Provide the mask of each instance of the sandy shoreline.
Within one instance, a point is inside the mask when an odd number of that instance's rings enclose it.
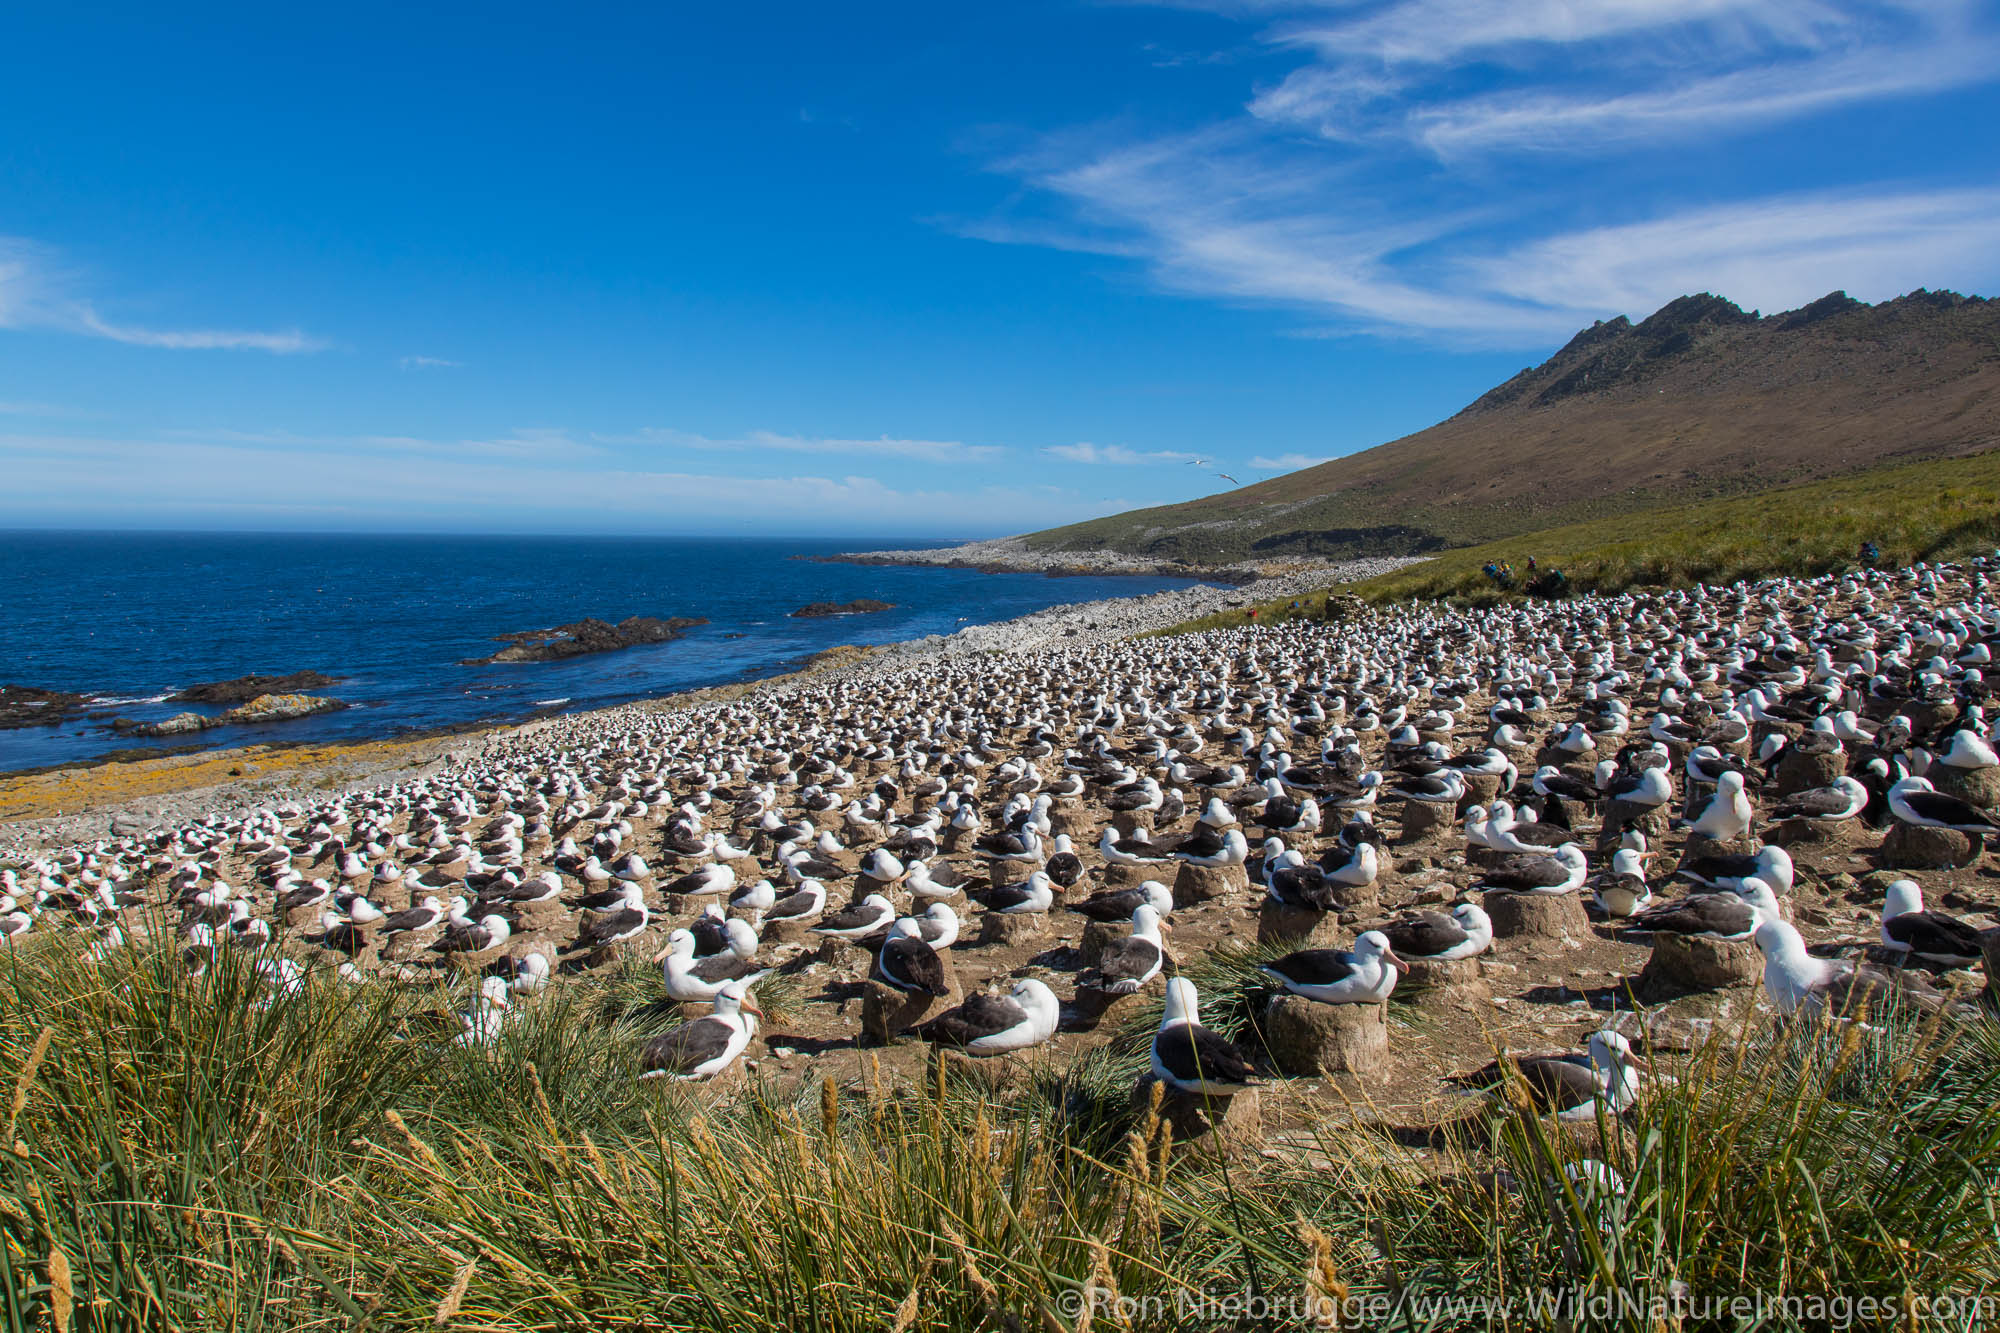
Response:
[[[320,801],[344,791],[372,788],[408,780],[552,725],[635,710],[675,709],[751,694],[786,690],[808,682],[961,657],[1110,642],[1257,601],[1301,595],[1330,585],[1372,576],[1414,562],[1386,557],[1338,564],[1309,562],[1235,586],[1198,585],[1148,594],[1058,605],[1018,618],[880,646],[831,649],[793,672],[520,723],[340,744],[256,745],[107,763],[91,763],[0,777],[0,861],[108,837],[182,825],[212,814],[225,816],[286,801]],[[1106,567],[1089,572],[1150,573],[1154,570]],[[968,548],[942,548],[940,557]]]

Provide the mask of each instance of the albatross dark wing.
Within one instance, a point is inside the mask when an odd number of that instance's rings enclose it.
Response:
[[[991,1036],[1028,1021],[1028,1013],[1012,998],[992,995],[981,992],[968,997],[965,1002],[920,1026],[915,1031],[927,1040],[962,1047],[979,1038]]]
[[[672,1029],[646,1043],[641,1052],[642,1071],[647,1072],[685,1073],[725,1053],[734,1030],[728,1022],[712,1017],[705,1017]]]
[[[1248,1084],[1255,1079],[1255,1069],[1231,1043],[1204,1028],[1187,1022],[1160,1030],[1155,1039],[1154,1051],[1163,1069],[1176,1080],[1187,1083]]]
[[[879,968],[886,980],[899,988],[940,997],[948,993],[942,962],[935,950],[921,939],[899,936],[884,943],[879,958]]]
[[[1461,925],[1449,915],[1432,912],[1423,912],[1401,918],[1382,928],[1395,954],[1408,958],[1423,958],[1432,957],[1464,943],[1470,937]]]
[[[1327,949],[1310,949],[1288,954],[1265,965],[1265,969],[1297,984],[1324,985],[1341,981],[1351,975],[1354,969],[1352,956],[1342,951]]]
[[[1925,956],[1976,959],[1983,956],[1980,929],[1960,919],[1936,912],[1922,911],[1903,914],[1884,921],[1883,928],[1888,937],[1906,945],[1914,952]]]

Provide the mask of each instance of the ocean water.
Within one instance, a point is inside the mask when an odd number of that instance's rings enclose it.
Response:
[[[1023,615],[1052,605],[1182,586],[1185,581],[1134,577],[1069,577],[820,563],[795,557],[900,544],[886,539],[837,541],[645,538],[0,532],[0,682],[92,694],[106,717],[58,726],[0,730],[0,771],[68,762],[117,749],[367,738],[573,710],[782,672],[827,646],[910,639]],[[321,691],[354,705],[345,711],[293,721],[149,741],[112,733],[109,714],[143,721],[216,708],[165,703],[162,695],[196,682],[315,669],[343,679]],[[709,618],[678,641],[545,664],[459,665],[502,648],[493,636],[593,617],[615,622],[632,615]],[[814,601],[846,602],[865,596],[896,604],[888,613],[800,620],[786,614]]]

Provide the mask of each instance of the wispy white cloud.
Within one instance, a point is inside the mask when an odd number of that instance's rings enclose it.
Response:
[[[657,445],[706,451],[794,453],[906,459],[934,463],[969,463],[990,461],[1005,455],[1003,446],[970,444],[964,442],[890,437],[846,438],[791,435],[759,429],[734,438],[717,438],[671,428],[646,428],[632,434],[595,437],[607,443]]]
[[[0,328],[21,329],[41,328],[98,337],[130,345],[179,350],[243,349],[279,354],[295,354],[321,350],[326,344],[296,329],[274,330],[158,328],[105,317],[83,292],[82,278],[53,248],[19,237],[0,237]]]
[[[1183,452],[1161,450],[1151,451],[1140,451],[1121,445],[1100,445],[1089,442],[1080,442],[1073,444],[1047,446],[1041,452],[1068,462],[1097,465],[1138,465],[1164,463],[1188,463],[1196,460],[1197,455]]]
[[[405,371],[432,369],[461,368],[466,363],[456,360],[418,355],[402,356],[398,362],[399,368]]]
[[[1259,455],[1252,458],[1249,465],[1258,470],[1277,472],[1291,472],[1320,465],[1333,460],[1330,456],[1310,456],[1294,452],[1272,456]]]
[[[1935,191],[1806,193],[1686,211],[1641,223],[1587,229],[1525,243],[1469,267],[1470,277],[1486,290],[1574,311],[1649,312],[1680,294],[1709,289],[1766,312],[1794,308],[1839,287],[1862,299],[1880,300],[1917,286],[1925,273],[1960,272],[2000,279],[2000,188]]]
[[[1590,153],[1719,133],[1738,135],[1841,106],[1938,92],[2000,78],[2000,35],[1969,0],[1543,0],[1498,4],[1483,0],[1404,0],[1357,14],[1351,10],[1296,18],[1268,30],[1266,40],[1308,51],[1313,60],[1251,99],[1253,115],[1343,141],[1401,137],[1445,158],[1492,151]],[[1475,66],[1499,77],[1465,78]]]
[[[1167,290],[1353,316],[1375,327],[1484,334],[1496,329],[1559,332],[1541,312],[1431,287],[1399,271],[1396,258],[1440,239],[1474,220],[1471,210],[1394,211],[1376,203],[1340,169],[1265,140],[1252,125],[1237,124],[1132,143],[1065,135],[997,165],[1067,203],[1075,221],[1062,240],[1065,248],[1142,259],[1152,279]],[[1002,229],[988,227],[979,238],[1003,242],[1015,239]],[[1049,224],[1024,236],[1025,243],[1047,244]]]
[[[1685,189],[1679,143],[1689,134],[1747,133],[1837,108],[2000,80],[2000,21],[1971,0],[1392,0],[1188,0],[1191,5],[1263,23],[1262,42],[1302,53],[1305,65],[1251,97],[1243,114],[1190,131],[1135,133],[1129,126],[1051,135],[990,165],[1031,188],[994,217],[955,224],[961,234],[1000,243],[1053,247],[1132,260],[1152,286],[1173,293],[1290,310],[1309,317],[1298,336],[1415,335],[1458,345],[1543,345],[1598,317],[1645,314],[1672,296],[1705,288],[1772,310],[1842,288],[1872,300],[1920,286],[1985,287],[2000,280],[2000,214],[1987,207],[1984,183],[1877,182],[1838,193],[1745,195],[1720,178]],[[1599,194],[1586,179],[1548,189],[1509,188],[1512,155],[1618,153],[1622,180],[1645,179],[1649,163],[1672,188]],[[1592,226],[1562,228],[1584,208],[1551,208],[1554,200],[1588,205]],[[1461,170],[1469,155],[1496,161]]]

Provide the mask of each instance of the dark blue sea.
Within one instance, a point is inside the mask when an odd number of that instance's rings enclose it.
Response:
[[[901,641],[1023,615],[1050,605],[1180,587],[1181,580],[1129,577],[1069,577],[821,563],[794,557],[923,544],[888,539],[832,541],[641,538],[0,532],[0,682],[92,694],[106,716],[61,726],[0,730],[0,771],[70,762],[115,749],[371,738],[575,710],[783,672],[827,646]],[[220,712],[222,708],[166,703],[162,696],[193,683],[306,669],[343,678],[321,691],[354,705],[345,711],[265,726],[219,728],[188,736],[144,742],[110,731],[110,715],[148,722],[182,711]],[[594,617],[615,622],[633,615],[709,618],[678,641],[545,664],[460,666],[500,649],[493,636]],[[896,604],[888,613],[796,620],[787,614],[813,601],[847,602],[864,596]]]

